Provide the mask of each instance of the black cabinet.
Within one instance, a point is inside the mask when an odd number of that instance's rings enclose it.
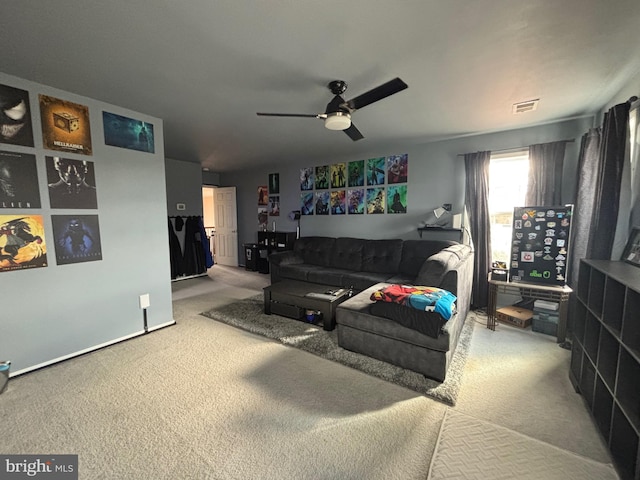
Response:
[[[296,232],[265,231],[258,231],[258,243],[266,245],[269,247],[269,251],[280,251],[291,250],[293,249],[293,245],[296,239]]]
[[[570,367],[570,378],[575,389],[583,395],[604,440],[608,446],[622,479],[640,479],[639,445],[640,430],[640,269],[624,262],[583,259],[580,264],[579,279],[576,302],[571,314],[573,329],[572,353]]]

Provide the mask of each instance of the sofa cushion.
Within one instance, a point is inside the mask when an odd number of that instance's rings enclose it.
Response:
[[[402,251],[403,240],[399,239],[385,239],[383,240],[366,240],[364,246],[362,261],[362,271],[367,272],[396,274],[398,271]]]
[[[326,266],[330,264],[330,260],[335,243],[336,238],[330,237],[312,236],[310,237],[302,237],[296,240],[294,244],[294,252],[301,256],[306,264]]]
[[[362,267],[362,258],[365,241],[364,239],[351,238],[347,237],[341,237],[336,239],[328,266],[336,268],[345,269],[355,271],[360,271]]]
[[[413,279],[418,275],[421,267],[428,258],[440,251],[452,245],[458,244],[457,242],[448,240],[441,241],[437,240],[404,240],[402,247],[402,253],[400,262],[398,272],[404,276]]]
[[[461,244],[457,244],[448,247],[433,255],[426,260],[422,266],[415,280],[415,284],[425,285],[441,286],[445,276],[450,270],[454,269],[459,262],[469,254],[471,248],[467,245]]]
[[[371,300],[378,302],[398,304],[413,309],[421,311],[432,311],[441,315],[445,320],[449,320],[455,312],[455,307],[456,297],[451,292],[437,287],[391,284],[380,289],[372,293]]]
[[[338,324],[401,341],[407,343],[442,352],[447,352],[450,348],[449,328],[457,324],[457,315],[451,320],[445,324],[437,338],[421,334],[415,330],[402,326],[397,322],[371,313],[371,307],[374,302],[370,299],[371,293],[389,284],[381,283],[372,286],[337,306],[336,319]]]
[[[344,284],[343,277],[351,271],[348,270],[317,266],[308,272],[307,281],[314,283],[336,286],[343,286]]]
[[[318,267],[314,265],[304,264],[287,264],[279,267],[280,271],[279,273],[281,278],[302,281],[308,281],[308,276],[310,272],[318,268]]]
[[[351,272],[343,276],[343,287],[353,288],[358,291],[364,290],[375,284],[388,281],[389,273],[360,272]]]

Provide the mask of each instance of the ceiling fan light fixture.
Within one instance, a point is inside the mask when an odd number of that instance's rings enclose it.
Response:
[[[330,130],[344,130],[348,129],[351,125],[351,118],[350,114],[343,112],[337,112],[328,114],[325,120],[325,127]]]

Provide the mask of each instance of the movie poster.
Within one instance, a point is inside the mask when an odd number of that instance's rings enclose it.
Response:
[[[367,211],[368,214],[381,214],[385,213],[385,191],[384,187],[376,187],[374,188],[368,188],[366,193]]]
[[[258,205],[263,206],[263,205],[267,205],[268,194],[268,190],[266,185],[262,186],[258,186]]]
[[[91,161],[46,156],[46,164],[48,188],[51,208],[97,209],[97,201],[94,165]]]
[[[40,193],[39,194],[37,172],[35,155],[31,154],[0,151],[0,208],[41,208]]]
[[[32,122],[30,108],[29,95],[27,91],[0,84],[0,143],[4,143],[32,147],[34,146]]]
[[[331,215],[342,215],[346,213],[345,198],[346,194],[345,190],[335,190],[331,192],[331,197],[330,195],[331,203]]]
[[[407,209],[407,185],[397,185],[395,186],[388,186],[387,189],[388,202],[387,207],[387,213],[406,213]]]
[[[331,188],[344,188],[346,181],[346,167],[345,163],[331,164]]]
[[[300,189],[303,191],[313,190],[314,186],[315,178],[314,167],[307,167],[300,169]]]
[[[387,157],[387,183],[389,184],[406,183],[408,179],[408,154],[404,154],[400,155],[394,155]]]
[[[154,132],[153,124],[138,120],[103,111],[103,125],[105,144],[111,146],[129,149],[151,153],[155,153]]]
[[[348,186],[353,187],[364,186],[364,160],[360,160],[358,161],[353,161],[348,163]]]
[[[43,219],[42,215],[18,214],[20,215],[0,215],[0,272],[43,267],[47,266],[46,244]]]
[[[280,208],[280,197],[278,196],[269,196],[268,212],[270,216],[279,216]]]
[[[269,174],[269,194],[279,194],[280,192],[279,175],[278,173],[271,173],[273,174]]]
[[[315,189],[329,189],[329,168],[328,164],[323,166],[315,166]]]
[[[314,196],[313,192],[306,192],[301,194],[301,206],[300,204],[301,215],[314,215]]]
[[[315,215],[329,215],[329,191],[322,191],[320,192],[315,192]]]
[[[350,215],[355,214],[364,214],[364,202],[365,198],[364,189],[356,189],[354,190],[348,190],[348,212]]]
[[[367,160],[366,169],[366,175],[367,185],[379,185],[384,184],[385,176],[385,157],[381,157],[377,158],[372,158]]]
[[[55,242],[55,249],[57,265],[96,261],[102,260],[101,246],[98,215],[52,215],[51,217]]]
[[[88,107],[41,94],[39,96],[44,148],[61,151],[92,155],[92,147],[89,114]]]
[[[264,229],[267,227],[268,219],[268,213],[267,208],[263,207],[259,207],[258,210],[258,228],[260,229]]]

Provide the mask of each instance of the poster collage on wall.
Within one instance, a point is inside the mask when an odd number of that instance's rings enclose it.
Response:
[[[50,209],[71,210],[83,210],[82,214],[71,212],[50,214],[52,237],[57,265],[62,265],[103,260],[98,214],[84,212],[98,209],[95,163],[84,158],[93,155],[89,110],[86,106],[39,93],[38,98],[43,148],[65,154],[64,156],[46,155],[40,165],[36,154],[0,149],[0,210],[18,210],[18,213],[0,213],[0,272],[28,269],[48,266],[46,234],[47,218],[37,211],[43,207],[38,177],[39,167],[46,176],[48,201]],[[0,144],[23,147],[34,147],[33,126],[29,92],[12,86],[0,84]],[[112,146],[153,153],[155,148],[152,124],[103,111],[104,144]]]
[[[407,212],[408,154],[401,154],[342,163],[304,168],[300,169],[300,207],[301,215],[322,215],[401,214]]]

